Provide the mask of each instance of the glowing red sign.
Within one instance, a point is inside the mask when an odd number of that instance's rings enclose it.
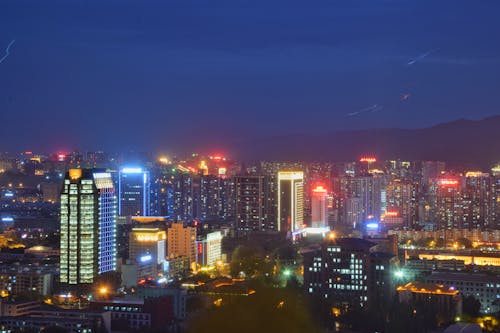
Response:
[[[360,157],[360,162],[364,162],[371,163],[376,162],[376,158],[374,157],[362,157],[361,159]]]
[[[317,185],[313,190],[314,193],[325,193],[327,192],[326,188],[322,185]]]
[[[446,186],[454,186],[458,185],[458,180],[452,179],[440,179],[439,181],[439,185]]]
[[[398,212],[396,211],[387,211],[385,214],[385,216],[390,217],[396,217],[398,216]]]

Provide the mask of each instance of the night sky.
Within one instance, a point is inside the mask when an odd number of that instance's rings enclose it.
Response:
[[[242,140],[294,133],[323,133],[340,130],[376,127],[423,127],[460,118],[478,119],[500,113],[500,0],[374,0],[262,1],[124,0],[46,1],[2,0],[0,6],[0,59],[7,55],[0,64],[0,150],[132,150],[156,150],[179,151],[212,141],[215,145],[224,140]]]

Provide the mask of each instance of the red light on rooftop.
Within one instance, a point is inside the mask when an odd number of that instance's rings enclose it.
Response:
[[[322,185],[317,185],[312,191],[315,193],[326,193],[327,191],[327,189]]]
[[[375,157],[361,157],[360,159],[360,163],[361,162],[373,163],[377,161]]]
[[[34,153],[31,151],[27,151],[23,154],[27,155],[31,155]]]
[[[452,179],[440,179],[438,182],[439,185],[444,186],[454,186],[458,185],[458,180]]]

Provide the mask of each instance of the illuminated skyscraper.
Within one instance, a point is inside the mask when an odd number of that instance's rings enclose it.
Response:
[[[461,182],[456,178],[441,178],[437,180],[437,192],[436,196],[437,206],[437,212],[436,220],[437,224],[440,229],[446,229],[463,228],[464,224],[463,217],[463,206]]]
[[[261,230],[264,223],[264,195],[263,182],[264,176],[256,175],[240,176],[235,178],[235,183],[236,189],[235,193],[236,209],[236,227],[238,231],[242,231]]]
[[[328,203],[327,190],[323,186],[319,185],[312,190],[311,205],[311,215],[312,213],[311,226],[314,227],[328,227]]]
[[[302,171],[280,171],[278,174],[278,210],[277,223],[278,231],[283,232],[293,232],[302,227],[303,223],[304,208],[303,199],[303,181],[304,177]]]
[[[93,283],[95,278],[99,274],[116,270],[116,201],[115,190],[110,173],[94,169],[70,169],[66,174],[61,195],[61,229],[60,252],[60,283],[71,285]]]
[[[141,168],[135,168],[128,167],[120,169],[119,173],[118,186],[118,214],[121,216],[150,216],[150,175],[149,171],[144,170]]]

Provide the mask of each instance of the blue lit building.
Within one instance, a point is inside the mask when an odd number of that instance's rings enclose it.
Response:
[[[119,170],[118,189],[118,214],[121,216],[150,216],[151,201],[150,198],[151,191],[150,190],[150,172],[139,167],[125,167]]]
[[[60,255],[60,283],[69,285],[88,284],[93,283],[98,274],[116,270],[116,200],[115,189],[110,173],[95,169],[70,169],[66,174],[61,194],[61,226]]]

